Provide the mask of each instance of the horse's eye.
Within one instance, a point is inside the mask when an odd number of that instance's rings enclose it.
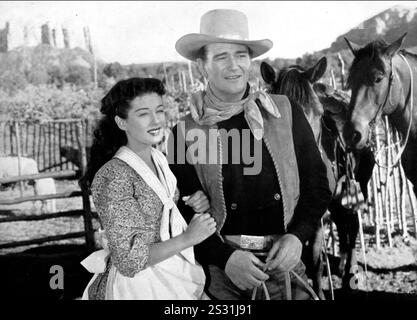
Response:
[[[376,83],[377,83],[381,82],[384,77],[381,73],[380,75],[377,75],[374,81]]]

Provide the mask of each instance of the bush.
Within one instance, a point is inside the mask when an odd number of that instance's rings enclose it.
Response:
[[[64,118],[69,118],[98,117],[99,113],[100,101],[104,94],[102,89],[95,89],[91,88],[83,89],[78,89],[74,86],[65,85],[61,90],[52,85],[42,85],[37,87],[29,84],[25,89],[19,90],[16,94],[12,95],[4,91],[0,91],[0,114],[6,115],[10,118],[32,120],[44,120]]]
[[[19,72],[9,70],[6,71],[1,73],[0,76],[0,88],[1,88],[8,94],[13,94],[20,90],[24,89],[27,85],[28,83],[26,80],[25,75]]]
[[[29,70],[28,73],[27,77],[29,82],[30,83],[34,85],[39,85],[46,84],[49,82],[49,78],[48,73],[45,67],[46,66],[36,66]]]
[[[114,63],[110,63],[106,65],[103,69],[103,72],[107,77],[116,79],[118,79],[116,80],[125,78],[127,73],[121,64],[117,62]]]
[[[65,71],[63,66],[61,66],[53,65],[49,67],[47,72],[48,74],[48,84],[51,84],[57,86],[58,88],[62,88],[65,82]]]
[[[85,67],[77,65],[70,65],[68,68],[67,74],[64,80],[69,83],[76,84],[74,85],[81,86],[85,86],[91,83],[92,81],[92,77],[89,69]]]

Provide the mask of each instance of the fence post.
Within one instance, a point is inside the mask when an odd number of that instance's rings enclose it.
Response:
[[[338,65],[340,69],[341,77],[341,90],[345,90],[345,69],[344,71],[345,64],[343,59],[340,53],[340,51],[337,56],[338,58]]]
[[[166,87],[167,87],[168,91],[172,91],[172,87],[171,89],[170,85],[167,72],[166,69],[165,63],[162,63],[164,75]]]
[[[382,219],[380,219],[381,215],[380,207],[379,202],[378,190],[377,177],[376,179],[377,172],[374,170],[372,174],[372,184],[373,194],[374,206],[375,210],[374,211],[375,213],[374,217],[375,225],[376,249],[380,249],[381,245],[380,233],[380,229],[382,221]]]
[[[334,70],[332,69],[330,70],[331,76],[331,83],[332,87],[336,90],[337,89],[337,85],[335,77]]]
[[[82,195],[83,207],[84,225],[86,233],[86,245],[89,250],[93,250],[95,245],[94,244],[94,232],[92,222],[92,217],[90,201],[89,191],[86,185],[80,184]],[[81,177],[86,173],[87,165],[86,149],[85,142],[86,140],[84,128],[84,120],[78,121],[76,126],[77,134],[77,141],[81,156],[80,163]]]
[[[18,176],[22,175],[21,160],[22,155],[21,154],[21,147],[20,130],[19,121],[15,121],[15,128],[16,140],[17,148],[18,166]],[[20,196],[23,197],[23,182],[21,181],[19,182]]]
[[[192,88],[193,86],[194,88],[194,79],[192,71],[191,61],[188,61],[188,67],[189,75]]]

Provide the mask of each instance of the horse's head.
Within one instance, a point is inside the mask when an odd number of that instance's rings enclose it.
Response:
[[[313,84],[321,78],[326,70],[327,64],[327,60],[324,56],[317,64],[307,70],[298,65],[294,65],[283,69],[277,75],[272,67],[265,62],[262,62],[261,67],[261,73],[264,80],[270,87],[270,92],[274,94],[281,94],[285,95],[290,99],[300,104],[303,108],[305,113],[309,114],[312,112],[319,115],[323,115],[323,107],[313,89]]]
[[[321,78],[326,70],[327,64],[327,60],[324,56],[317,64],[307,70],[297,65],[282,69],[277,75],[272,67],[265,62],[262,62],[261,67],[261,74],[265,82],[269,85],[269,93],[286,95],[290,100],[297,103],[302,107],[317,138],[320,124],[320,119],[324,111],[321,103],[313,88],[313,84]]]
[[[324,110],[324,118],[331,119],[334,123],[336,127],[338,132],[342,133],[346,123],[348,119],[348,107],[350,98],[349,95],[342,91],[336,90],[332,86],[322,83],[314,83],[313,88],[323,106]]]
[[[393,77],[392,58],[399,50],[406,34],[401,37],[388,46],[383,40],[379,40],[372,42],[361,48],[355,44],[345,39],[354,56],[354,59],[349,71],[348,85],[351,90],[351,98],[349,106],[349,123],[345,129],[345,138],[354,149],[361,149],[367,145],[369,139],[370,129],[380,117],[382,113],[389,114],[393,111],[394,106],[389,103]]]

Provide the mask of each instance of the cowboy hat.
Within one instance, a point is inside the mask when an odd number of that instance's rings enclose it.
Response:
[[[254,58],[263,54],[272,48],[273,44],[271,40],[267,39],[249,41],[248,23],[246,15],[240,11],[227,9],[216,9],[206,13],[201,17],[200,26],[200,33],[194,33],[188,34],[180,38],[176,43],[175,47],[178,53],[189,60],[195,60],[200,57],[200,52],[201,48],[210,43],[233,43],[245,45],[250,49],[251,57]]]

